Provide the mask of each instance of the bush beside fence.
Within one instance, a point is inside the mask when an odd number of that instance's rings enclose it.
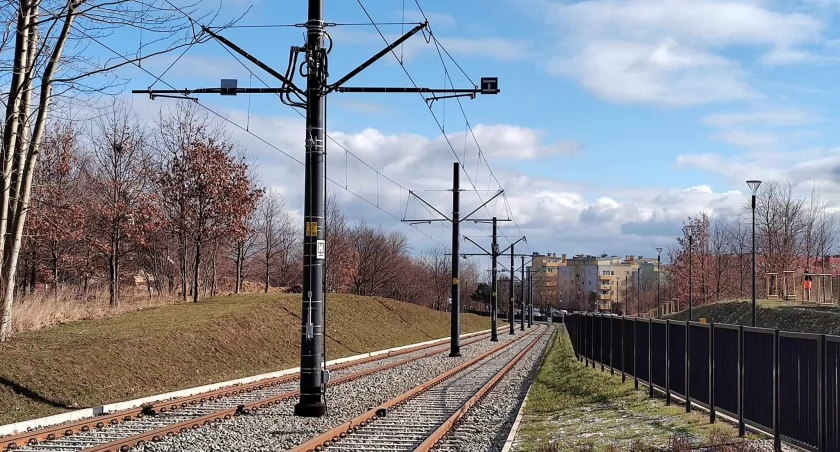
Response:
[[[640,384],[647,385],[651,398],[657,392],[664,395],[666,404],[671,404],[672,395],[684,400],[687,412],[698,406],[708,409],[710,422],[714,423],[719,413],[735,419],[742,437],[748,426],[773,436],[778,451],[782,442],[817,452],[840,452],[840,337],[731,325],[644,319],[594,314],[573,314],[564,318],[577,358],[594,368],[622,375],[622,381],[632,377],[637,390]]]

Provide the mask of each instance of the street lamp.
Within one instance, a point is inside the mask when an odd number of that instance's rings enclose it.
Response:
[[[660,288],[661,276],[660,270],[661,258],[661,253],[664,249],[660,247],[657,247],[656,250],[658,254],[657,257],[657,273],[656,271],[657,277],[657,318],[661,318],[661,292]]]
[[[625,315],[629,316],[630,300],[630,293],[628,280],[629,276],[629,273],[625,273],[625,309]]]
[[[756,263],[755,252],[756,248],[755,241],[755,219],[756,197],[757,191],[763,181],[757,180],[748,180],[747,182],[748,186],[752,192],[751,197],[752,223],[752,326],[756,327]]]
[[[689,250],[688,249],[689,269],[689,292],[688,296],[689,300],[688,317],[688,321],[691,322],[693,318],[692,316],[693,298],[693,291],[692,268],[693,260],[692,256],[693,242],[693,226],[689,224],[686,228],[688,236]]]

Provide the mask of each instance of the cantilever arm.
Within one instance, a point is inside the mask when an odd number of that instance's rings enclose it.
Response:
[[[488,255],[492,256],[492,253],[488,252],[485,248],[480,245],[473,240],[468,237],[464,236],[464,239],[470,242],[477,247],[483,251]]]
[[[473,211],[468,214],[462,218],[461,217],[461,221],[465,221],[466,220],[472,215],[485,206],[491,201],[499,196],[503,193],[504,193],[504,190],[499,190],[498,192],[479,206]]]
[[[524,240],[527,242],[527,240],[525,236],[524,236],[512,243],[506,248],[500,252],[500,255],[504,254],[509,250],[515,245],[521,241]]]
[[[427,21],[416,26],[379,52],[364,62],[337,81],[327,86],[326,93],[324,94],[334,91],[347,81],[358,74],[398,46],[429,25]]]
[[[270,67],[245,51],[232,42],[220,35],[219,35],[208,28],[202,25],[202,30],[212,36],[223,44],[250,61],[285,84],[292,88],[293,91],[298,93],[305,96],[305,92],[295,85],[282,74]]]
[[[414,193],[413,191],[409,190],[409,194],[414,197],[425,205],[427,206],[440,215],[447,221],[452,221],[451,219],[439,210],[429,203],[424,200],[419,196]]]

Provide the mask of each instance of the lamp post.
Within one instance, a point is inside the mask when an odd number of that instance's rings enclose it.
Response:
[[[749,180],[747,183],[752,192],[751,197],[752,223],[752,301],[752,326],[756,327],[756,258],[755,229],[755,219],[756,197],[757,191],[762,182],[758,180]]]
[[[693,274],[692,270],[693,260],[692,256],[693,242],[693,225],[689,225],[685,228],[687,229],[688,237],[689,248],[688,252],[689,266],[689,279],[688,308],[688,320],[689,322],[693,321],[692,313],[693,301],[693,282],[692,278]]]
[[[657,273],[656,271],[657,277],[657,318],[661,318],[661,291],[660,287],[661,277],[660,267],[661,261],[661,253],[663,248],[657,246],[656,250],[658,254],[657,257]]]
[[[629,273],[625,273],[625,315],[629,316],[630,298],[629,285],[628,281],[629,277]]]
[[[636,317],[640,317],[641,311],[641,274],[642,268],[640,263],[637,269],[637,285],[636,289],[637,297],[637,313]]]

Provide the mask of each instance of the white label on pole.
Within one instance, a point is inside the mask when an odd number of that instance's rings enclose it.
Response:
[[[325,258],[325,240],[317,240],[316,243],[316,258],[320,260],[326,259]]]

